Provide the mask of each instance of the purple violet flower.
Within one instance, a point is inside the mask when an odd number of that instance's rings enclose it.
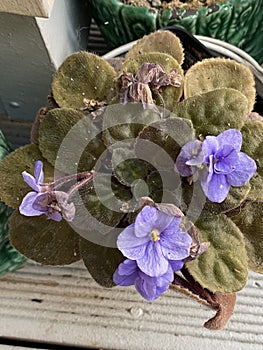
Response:
[[[166,273],[158,277],[151,277],[146,274],[140,270],[135,260],[126,259],[124,262],[119,265],[113,276],[113,281],[118,285],[123,286],[127,286],[134,285],[136,289],[145,299],[149,301],[153,301],[169,288],[170,283],[174,280],[174,274],[171,266],[168,266]]]
[[[229,129],[216,136],[207,136],[203,142],[197,141],[191,141],[182,147],[181,151],[176,160],[175,168],[181,176],[192,176],[192,180],[200,179],[202,188],[205,194],[210,201],[220,203],[226,199],[231,186],[244,186],[251,178],[257,169],[255,161],[250,157],[241,151],[242,141],[242,135],[240,131],[235,129]]]
[[[25,171],[22,174],[24,180],[34,191],[28,192],[23,199],[21,204],[19,210],[22,215],[29,216],[39,216],[44,214],[50,219],[57,221],[62,221],[62,216],[68,221],[72,221],[75,215],[75,207],[73,203],[67,203],[68,198],[68,194],[64,192],[60,191],[43,191],[44,187],[42,185],[44,180],[43,165],[42,161],[36,161],[34,169],[34,178],[32,175]]]
[[[117,242],[117,246],[124,256],[132,260],[136,260],[138,267],[142,272],[151,277],[159,277],[165,274],[170,267],[170,261],[181,261],[189,256],[192,240],[189,234],[183,232],[179,226],[181,219],[180,217],[175,217],[164,213],[151,206],[145,206],[137,216],[135,222],[124,229],[118,237]]]

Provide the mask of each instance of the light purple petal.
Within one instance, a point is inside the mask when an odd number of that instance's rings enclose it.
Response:
[[[24,180],[31,188],[37,192],[39,192],[39,187],[36,182],[34,177],[32,175],[25,171],[23,171],[22,174]]]
[[[151,231],[155,228],[155,223],[158,217],[158,210],[155,208],[151,206],[145,206],[136,217],[134,228],[134,233],[136,237],[144,237],[149,236]]]
[[[181,225],[182,219],[181,217],[172,217],[172,219],[168,225],[162,230],[162,234],[169,235],[173,235],[177,232],[181,231],[181,228],[179,227],[180,223]]]
[[[58,222],[62,220],[62,215],[58,212],[56,211],[51,214],[47,214],[48,218],[50,219]]]
[[[213,136],[207,136],[203,142],[202,145],[202,150],[206,156],[206,160],[208,164],[209,163],[209,159],[210,155],[212,155],[216,153],[218,149],[218,144],[217,137]]]
[[[238,156],[238,162],[235,169],[232,173],[226,175],[227,181],[230,185],[235,186],[242,186],[246,184],[251,178],[254,174],[257,168],[255,161],[250,157],[244,153],[239,151]]]
[[[36,184],[39,184],[44,182],[43,164],[43,163],[44,162],[37,160],[39,161],[36,161],[34,169],[34,173]]]
[[[160,243],[158,241],[154,243],[153,242],[149,242],[146,247],[145,253],[143,254],[142,258],[137,260],[138,267],[139,267],[141,271],[148,275],[152,277],[158,277],[166,273],[169,265],[167,260],[163,255]]]
[[[156,283],[157,287],[162,288],[166,288],[163,290],[167,290],[170,284],[174,279],[174,273],[172,268],[169,264],[167,272],[163,275],[159,277],[156,278]]]
[[[187,144],[191,144],[192,147],[191,152],[189,148],[190,157],[188,161],[186,163],[187,165],[194,166],[200,165],[204,162],[206,154],[204,154],[204,153],[201,147],[202,147],[202,145],[201,141],[197,140],[195,140],[190,142]],[[185,147],[184,145],[183,148]]]
[[[227,144],[231,145],[236,151],[240,151],[242,144],[242,135],[240,131],[236,129],[228,129],[220,134],[216,137],[220,148]]]
[[[176,162],[174,168],[175,172],[179,173],[180,175],[184,177],[188,177],[193,175],[193,169],[188,165],[186,163],[188,159],[188,158],[185,157],[182,151],[181,151],[176,160]]]
[[[169,288],[170,284],[173,280],[174,278],[174,274],[171,267],[169,265],[168,268],[167,272],[163,275],[159,277],[150,277],[143,273],[144,272],[139,271],[139,276],[140,278],[135,280],[135,286],[137,290],[146,300],[151,301],[155,300],[157,298],[164,292]]]
[[[170,260],[169,262],[171,267],[174,272],[181,270],[184,264],[185,263],[181,260]]]
[[[33,208],[33,204],[35,201],[38,195],[36,192],[29,192],[23,199],[21,205],[20,204],[19,210],[22,215],[29,216],[38,216],[43,214],[43,211],[36,210]]]
[[[139,270],[135,261],[132,261],[127,259],[122,263],[118,266],[117,270],[114,272],[113,276],[113,280],[115,284],[122,286],[128,286],[133,285],[135,281],[138,276],[138,272]],[[127,274],[124,273],[125,268],[127,268]]]
[[[155,278],[150,277],[143,273],[139,272],[139,278],[136,278],[134,284],[136,289],[146,300],[151,301],[155,300],[160,294],[157,294],[156,288],[157,289],[155,282]]]
[[[166,229],[171,226],[174,227],[178,226],[179,223],[180,225],[181,219],[182,218],[177,218],[171,215],[169,215],[165,213],[158,210],[158,220],[156,220],[154,228],[158,230],[160,233],[164,231]]]
[[[224,145],[220,150],[216,152],[215,157],[217,160],[215,164],[214,165],[214,169],[215,173],[222,174],[227,174],[232,172],[235,168],[235,166],[238,160],[238,152],[230,145]]]
[[[176,160],[175,165],[175,171],[177,171],[181,176],[185,176],[187,177],[193,175],[193,171],[191,167],[191,165],[199,165],[203,163],[205,156],[201,148],[201,142],[197,140],[193,140],[185,144],[182,148]]]
[[[147,242],[151,241],[149,236],[145,237],[136,237],[134,233],[134,224],[130,224],[132,225],[127,226],[120,234],[117,239],[117,245],[118,249],[122,252],[124,256],[133,260],[135,260],[139,259],[144,255],[146,247]]]
[[[190,249],[192,242],[191,236],[186,233],[180,232],[182,233],[177,233],[173,235],[168,235],[162,234],[160,241],[161,246],[164,257],[168,259],[169,260],[180,260],[185,258],[189,256],[190,252]]]
[[[229,183],[226,180],[226,176],[224,175],[217,174],[213,174],[211,179],[209,183],[205,182],[205,183],[201,182],[201,185],[204,192],[208,199],[213,202],[220,203],[227,197],[230,187]]]
[[[39,193],[36,197],[34,202],[32,206],[33,208],[34,209],[42,212],[46,212],[48,209],[47,207],[48,203],[48,199],[49,193],[47,192],[43,192],[45,193]]]
[[[208,166],[207,172],[204,170],[203,169],[202,174],[201,181],[204,182],[204,180],[207,184],[211,181],[214,171],[214,166],[213,162],[214,160],[214,156],[212,155],[210,155],[208,159],[207,159],[209,163]]]
[[[121,263],[118,267],[118,274],[121,275],[130,275],[139,270],[137,265],[136,261],[127,259]]]

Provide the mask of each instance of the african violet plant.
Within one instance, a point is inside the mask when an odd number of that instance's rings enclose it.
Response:
[[[53,265],[69,264],[82,259],[93,278],[104,287],[133,285],[146,300],[153,301],[169,288],[186,293],[217,310],[215,317],[205,323],[206,328],[215,329],[223,327],[233,312],[236,297],[235,293],[245,286],[249,269],[263,273],[262,224],[263,194],[262,139],[263,127],[262,118],[252,110],[255,100],[254,78],[248,68],[232,60],[221,58],[205,59],[193,65],[185,73],[182,68],[184,57],[182,45],[178,38],[168,31],[160,31],[144,37],[129,51],[124,59],[117,59],[110,63],[91,53],[79,52],[68,57],[55,74],[52,87],[51,106],[40,110],[32,129],[32,143],[14,151],[3,160],[0,166],[0,191],[2,200],[15,210],[10,219],[10,238],[13,245],[24,256],[42,264]]]

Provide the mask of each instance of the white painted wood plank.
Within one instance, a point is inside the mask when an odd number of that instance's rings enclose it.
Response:
[[[203,322],[214,314],[212,310],[173,291],[169,291],[153,303],[149,303],[143,300],[132,287],[126,288],[117,287],[113,289],[106,289],[99,286],[92,280],[82,264],[78,263],[70,266],[61,268],[38,266],[29,264],[24,268],[12,274],[0,278],[0,336],[7,337],[19,338],[28,340],[73,345],[129,350],[166,350],[181,349],[196,350],[196,346],[205,350],[216,349],[256,350],[263,348],[263,278],[251,272],[246,289],[239,293],[235,313],[225,329],[218,331],[210,331],[202,327]]]
[[[54,0],[0,0],[0,12],[4,12],[22,15],[24,15],[36,17],[49,17],[54,3]]]

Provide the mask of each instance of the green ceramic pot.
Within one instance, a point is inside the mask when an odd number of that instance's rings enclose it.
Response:
[[[240,48],[248,53],[260,63],[263,63],[263,0],[231,0],[220,3],[211,7],[204,7],[196,11],[190,10],[165,10],[161,11],[128,5],[126,5],[117,0],[91,0],[93,15],[109,47],[114,48],[139,38],[151,32],[167,26],[178,26],[186,29],[192,33],[211,37],[225,41]]]

